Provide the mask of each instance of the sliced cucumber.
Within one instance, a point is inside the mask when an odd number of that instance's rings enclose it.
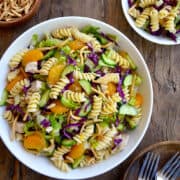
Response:
[[[54,57],[58,59],[58,62],[65,62],[66,61],[66,57],[60,54],[59,50],[56,50],[54,56]]]
[[[92,106],[89,101],[90,100],[87,101],[83,104],[79,113],[80,118],[81,117],[83,117],[87,116],[87,114],[91,111],[92,107]]]
[[[106,122],[100,122],[99,125],[103,128],[108,128],[109,126],[110,125]]]
[[[126,86],[130,86],[132,84],[133,76],[134,75],[130,74],[126,76],[123,82],[123,85]]]
[[[102,59],[104,63],[110,65],[111,66],[115,66],[116,64],[116,62],[110,59],[104,54],[102,54]]]
[[[64,77],[68,74],[74,71],[75,69],[76,68],[72,65],[67,65],[69,66],[66,66],[61,75],[63,77]]]
[[[6,103],[6,101],[8,97],[8,91],[5,89],[4,89],[2,94],[0,102],[0,106],[4,106]]]
[[[49,99],[49,96],[50,90],[46,90],[43,94],[39,103],[40,108],[41,107],[44,107],[47,103]]]
[[[55,50],[53,50],[55,49],[51,50],[44,55],[43,60],[49,59],[51,57],[55,54]]]
[[[131,98],[128,103],[133,106],[136,104],[136,98],[135,97],[131,97]]]
[[[136,68],[137,70],[137,67],[134,62],[131,58],[127,52],[126,54],[126,58],[130,64],[131,69],[135,70]]]
[[[66,107],[74,109],[74,108],[78,107],[78,104],[73,102],[72,100],[68,99],[63,96],[61,98],[61,103]]]
[[[104,62],[101,58],[98,63],[99,66],[110,67],[110,68],[114,68],[116,66],[109,65],[105,63]]]
[[[82,79],[83,80],[79,80],[79,82],[81,86],[85,91],[88,95],[91,94],[92,91],[90,82],[86,80]]]
[[[127,104],[123,104],[120,108],[119,110],[119,114],[121,114],[133,116],[137,115],[137,109],[136,108],[132,106]]]
[[[82,156],[74,161],[72,165],[72,169],[73,167],[74,169],[78,167],[81,162],[85,157],[83,154]]]
[[[126,117],[126,121],[127,121],[130,128],[131,129],[135,129],[137,126],[137,122],[136,121],[131,119],[131,118]]]
[[[140,76],[136,75],[135,84],[135,85],[139,86],[142,82],[142,78]]]
[[[76,141],[74,140],[67,139],[63,139],[61,143],[62,143],[62,145],[69,147],[70,147],[76,144]]]
[[[61,49],[66,55],[70,54],[71,48],[67,45],[61,48]]]
[[[124,131],[125,129],[125,128],[124,124],[120,123],[117,127],[118,130],[120,131]]]

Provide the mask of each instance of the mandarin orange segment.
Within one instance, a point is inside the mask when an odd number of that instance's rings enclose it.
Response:
[[[24,66],[26,66],[28,63],[38,61],[42,59],[43,58],[43,54],[42,51],[41,51],[37,49],[34,49],[27,51],[23,57],[22,64]]]
[[[46,143],[45,139],[42,134],[43,133],[37,132],[33,132],[33,133],[29,135],[24,137],[24,147],[29,150],[35,150],[40,151],[46,147]]]
[[[143,103],[143,96],[139,93],[137,93],[136,96],[136,101],[135,105],[137,106],[141,106]]]
[[[106,85],[108,85],[107,89],[107,93],[110,97],[111,96],[115,93],[116,93],[116,88],[117,90],[116,84],[112,82],[110,82]]]
[[[68,89],[75,92],[82,92],[82,88],[79,82],[77,81],[74,82],[74,83],[70,85]]]
[[[48,80],[47,80],[49,84],[53,85],[57,82],[58,82],[59,79],[61,74],[65,67],[65,65],[63,64],[57,64],[59,65],[54,65],[50,70],[48,76]]]
[[[56,114],[62,114],[68,111],[69,109],[62,105],[60,101],[58,100],[54,101],[54,102],[56,105],[50,109],[51,111],[52,112]]]
[[[69,156],[74,159],[76,159],[80,157],[84,154],[85,150],[84,146],[81,142],[81,144],[77,144],[73,146],[71,150],[68,154],[68,156]]]
[[[69,44],[70,48],[73,50],[77,50],[81,49],[84,45],[84,43],[78,40],[73,40],[75,41],[71,41]]]

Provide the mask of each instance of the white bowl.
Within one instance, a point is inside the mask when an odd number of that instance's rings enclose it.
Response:
[[[179,39],[178,37],[176,42],[167,37],[163,36],[158,36],[152,35],[149,33],[145,31],[144,30],[137,27],[136,27],[134,19],[128,14],[129,5],[128,4],[128,0],[121,0],[121,1],[123,12],[129,24],[133,29],[136,33],[137,33],[142,37],[145,39],[157,44],[164,45],[179,45],[180,43],[180,37]]]
[[[55,178],[70,179],[78,179],[87,178],[99,175],[105,172],[110,170],[121,163],[130,156],[131,153],[136,149],[138,145],[141,141],[149,125],[152,111],[153,99],[153,93],[152,84],[149,71],[145,62],[142,56],[138,50],[129,39],[116,29],[109,25],[97,20],[84,17],[60,17],[43,22],[31,28],[25,32],[13,42],[3,55],[0,62],[0,66],[3,71],[1,71],[0,82],[0,94],[2,94],[3,89],[6,83],[6,78],[8,70],[8,62],[13,55],[21,49],[27,47],[30,41],[31,37],[34,33],[41,35],[45,32],[49,32],[56,28],[66,26],[73,26],[82,27],[89,24],[100,27],[103,32],[108,33],[114,34],[119,37],[120,41],[119,43],[122,49],[126,50],[134,60],[138,67],[138,72],[143,78],[143,83],[140,90],[144,97],[143,112],[143,116],[138,128],[131,132],[130,133],[130,139],[127,146],[123,151],[111,156],[106,160],[87,168],[80,168],[73,170],[68,173],[62,172],[55,167],[47,158],[43,157],[36,156],[25,151],[20,142],[13,141],[15,142],[10,141],[10,129],[6,121],[2,117],[4,107],[0,107],[0,135],[3,141],[6,146],[15,157],[24,164],[35,171],[47,176]]]

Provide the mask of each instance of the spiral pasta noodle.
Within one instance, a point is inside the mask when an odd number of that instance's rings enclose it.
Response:
[[[9,63],[9,66],[11,70],[12,70],[18,67],[22,60],[24,55],[27,51],[26,49],[24,50],[23,50],[15,54],[11,59]]]
[[[73,76],[77,79],[81,79],[79,80],[84,79],[90,81],[94,80],[98,75],[95,73],[83,73],[77,70],[75,70],[73,74],[75,75]]]
[[[119,81],[119,74],[117,73],[109,73],[101,77],[96,80],[93,81],[93,82],[102,84],[106,84],[110,82],[118,83]]]
[[[57,168],[65,172],[71,171],[70,170],[70,168],[68,164],[67,163],[66,164],[64,160],[57,158],[51,158],[52,161]]]
[[[30,99],[27,107],[27,111],[30,112],[36,112],[38,110],[38,106],[40,99],[41,96],[40,96],[39,92],[35,92],[34,94],[33,92],[31,99]]]
[[[98,145],[94,148],[99,151],[100,150],[108,148],[110,146],[111,146],[113,139],[113,138],[117,133],[117,131],[115,127],[113,127],[107,131],[103,136],[103,140],[102,138],[101,141],[98,141]]]
[[[135,23],[137,27],[142,28],[146,22],[149,18],[150,13],[151,9],[149,8],[145,8],[147,9],[144,9],[142,13],[137,17],[139,18],[137,18]]]
[[[7,78],[9,82],[13,80],[18,74],[20,71],[21,70],[17,69],[16,70],[9,72]]]
[[[57,99],[58,96],[66,85],[70,82],[69,81],[67,78],[61,78],[52,88],[50,94],[49,93],[50,98],[55,99]]]
[[[151,24],[150,22],[151,26],[151,30],[154,32],[159,30],[159,18],[158,11],[157,10],[153,8],[150,13]]]
[[[176,31],[174,22],[177,15],[178,14],[174,11],[171,11],[167,17],[166,16],[166,20],[164,24],[165,30],[166,30],[172,33],[175,33]]]
[[[63,95],[65,97],[68,99],[69,99],[75,102],[80,102],[78,103],[83,102],[86,100],[85,95],[85,93],[74,92],[69,90],[68,90],[64,92]]]
[[[137,18],[140,14],[140,11],[135,8],[136,6],[137,5],[133,5],[132,7],[128,9],[128,14],[132,16],[133,18]]]
[[[156,4],[156,0],[140,0],[139,6],[143,8],[144,8],[151,5],[155,5]]]
[[[53,65],[55,65],[57,62],[58,61],[57,58],[52,57],[52,58],[49,59],[43,64],[41,69],[40,70],[40,74],[43,75],[48,75],[49,71]]]
[[[123,89],[124,95],[124,99],[127,103],[130,99],[130,91],[128,87],[124,87]]]
[[[64,38],[72,37],[72,27],[67,27],[69,28],[59,28],[55,30],[52,32],[52,36],[56,38],[61,38],[59,39]]]
[[[10,90],[10,94],[14,96],[15,96],[20,93],[23,89],[23,87],[28,87],[30,85],[30,81],[28,79],[24,79],[16,83],[12,89]]]
[[[93,106],[91,111],[88,116],[90,120],[91,119],[97,119],[97,118],[101,111],[102,107],[102,97],[99,97],[95,95],[93,97]]]
[[[9,124],[12,124],[14,120],[14,116],[12,112],[10,110],[6,110],[3,115],[3,117],[7,120]]]
[[[128,61],[129,60],[127,60],[118,53],[116,51],[112,50],[111,51],[111,59],[115,61],[118,65],[124,68],[128,68],[130,65]]]
[[[94,157],[85,157],[80,163],[80,167],[84,167],[92,165],[96,163],[96,161]]]
[[[112,99],[113,98],[109,98],[107,99],[103,102],[103,104],[101,114],[104,115],[106,115],[111,114],[117,112],[117,102]]]
[[[85,141],[89,138],[91,137],[94,132],[94,125],[92,124],[87,126],[86,126],[83,131],[79,134],[78,134],[74,137],[72,138],[79,143],[81,143]]]

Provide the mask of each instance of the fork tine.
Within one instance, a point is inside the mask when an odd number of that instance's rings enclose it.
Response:
[[[172,162],[176,159],[179,154],[179,152],[177,152],[165,165],[161,170],[162,171],[160,172],[164,174]]]
[[[178,157],[171,165],[167,171],[166,173],[168,178],[170,178],[175,172],[179,170],[180,162],[180,158]]]
[[[144,171],[148,162],[149,158],[151,154],[152,153],[148,152],[145,158],[142,166],[139,173],[139,177],[142,178],[143,178]]]
[[[152,171],[152,179],[155,179],[157,170],[158,168],[159,161],[160,159],[160,155],[157,155],[156,159],[153,170]]]
[[[171,179],[174,180],[176,180],[178,176],[179,178],[180,176],[180,168],[173,174],[175,175],[172,175]]]
[[[153,179],[153,172],[157,170],[158,169],[154,169],[157,167],[158,161],[157,160],[159,159],[159,155],[155,154],[154,154],[152,158],[152,162],[151,162],[149,170],[148,168],[147,178],[149,179]]]
[[[150,156],[149,160],[145,169],[144,176],[142,176],[146,179],[149,179],[148,174],[150,167],[153,161],[153,153],[151,153]]]

